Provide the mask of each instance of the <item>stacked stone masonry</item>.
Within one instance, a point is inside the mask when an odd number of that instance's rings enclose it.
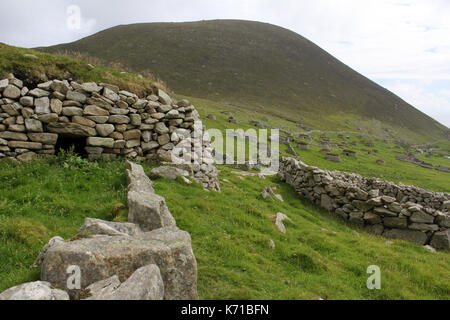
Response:
[[[195,176],[209,190],[220,190],[217,174],[212,155],[212,147],[195,107],[187,100],[176,101],[160,89],[153,89],[154,93],[144,98],[139,97],[114,85],[102,83],[78,83],[65,80],[54,80],[43,83],[32,89],[25,87],[22,81],[11,76],[7,79],[0,80],[0,158],[14,158],[20,161],[28,161],[38,156],[50,156],[56,153],[55,146],[61,137],[81,138],[85,142],[84,151],[89,160],[109,160],[122,156],[130,159],[143,160],[147,158],[158,159],[163,162],[180,163],[191,165]]]
[[[334,213],[353,224],[361,227],[370,232],[390,238],[407,240],[423,245],[430,245],[437,249],[450,250],[450,194],[429,191],[413,186],[409,186],[388,182],[373,178],[366,178],[357,174],[323,170],[307,165],[300,161],[292,158],[283,158],[280,164],[279,173],[281,179],[291,185],[300,196],[306,198],[330,212]]]

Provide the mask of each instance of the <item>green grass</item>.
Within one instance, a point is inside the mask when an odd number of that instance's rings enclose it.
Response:
[[[126,204],[126,183],[123,176],[123,167],[113,163],[102,163],[98,166],[92,165],[84,169],[66,168],[61,164],[49,164],[43,161],[38,161],[27,165],[15,164],[5,160],[1,162],[0,183],[0,290],[24,282],[38,279],[39,271],[30,267],[45,243],[53,236],[60,235],[66,239],[72,237],[83,222],[85,217],[90,217],[111,220],[113,209],[118,203]]]
[[[10,72],[18,78],[22,80],[30,89],[35,87],[38,84],[53,79],[72,79],[81,83],[93,81],[99,83],[104,82],[114,84],[119,86],[124,90],[128,90],[140,95],[150,94],[152,85],[164,88],[164,83],[149,75],[150,78],[141,77],[136,74],[125,72],[121,69],[117,69],[95,65],[93,70],[87,62],[73,59],[63,56],[53,55],[33,50],[9,46],[0,42],[0,79],[6,78]],[[28,57],[27,54],[36,56],[37,58]]]
[[[373,140],[374,146],[370,147],[361,144],[360,140],[354,135],[350,135],[346,141],[354,141],[358,143],[356,147],[350,145],[350,149],[357,152],[359,158],[355,158],[343,155],[341,150],[337,148],[332,148],[333,152],[341,155],[342,162],[338,163],[326,160],[324,155],[319,152],[321,148],[314,146],[310,146],[310,150],[300,150],[296,145],[294,148],[300,157],[305,163],[319,167],[323,169],[344,171],[345,172],[355,172],[367,177],[374,177],[390,181],[397,183],[401,182],[407,185],[413,185],[421,187],[425,189],[450,193],[450,173],[447,173],[424,168],[414,164],[400,161],[394,158],[398,154],[393,151],[402,149],[393,149],[394,144],[390,143],[386,143],[380,140]],[[326,134],[331,140],[337,142],[342,140],[336,137],[336,134]],[[371,154],[360,149],[374,150],[378,150],[377,154]],[[381,166],[375,162],[379,159],[385,160],[386,164]]]
[[[435,191],[450,192],[450,173],[427,169],[413,164],[400,161],[394,158],[399,154],[394,151],[404,152],[404,148],[395,148],[399,145],[393,141],[366,136],[367,133],[343,133],[344,139],[338,138],[338,133],[324,135],[334,144],[341,144],[345,141],[347,145],[344,149],[350,149],[358,153],[358,158],[349,157],[342,154],[342,149],[333,147],[331,152],[340,154],[342,162],[338,163],[326,160],[324,155],[320,153],[321,147],[310,146],[310,150],[300,150],[296,144],[292,143],[296,152],[305,163],[324,169],[358,173],[367,177],[375,177],[397,183],[401,182],[408,185],[414,185]],[[188,97],[196,107],[206,128],[220,129],[225,137],[225,129],[255,129],[258,133],[258,128],[249,124],[249,120],[257,120],[265,124],[292,132],[303,132],[296,125],[291,122],[281,118],[269,115],[263,111],[256,113],[233,106],[218,103],[203,99]],[[239,124],[232,124],[227,122],[228,116],[221,113],[221,111],[228,111],[233,113],[233,117],[238,120]],[[432,163],[450,166],[450,159],[434,157]],[[441,152],[450,156],[448,149],[448,143],[443,142],[435,144],[441,146]],[[280,143],[280,152],[285,156],[292,156],[287,152],[288,147]],[[313,139],[312,143],[318,144],[317,139],[323,134],[319,133],[309,134]],[[367,147],[361,143],[369,141],[373,141],[373,147]],[[207,114],[212,114],[216,116],[217,120],[206,119]],[[370,154],[362,149],[369,150],[378,150],[377,155]],[[375,162],[379,159],[385,160],[386,164],[381,166]],[[429,158],[423,157],[426,162],[430,162]],[[356,141],[356,147],[350,144]],[[297,140],[303,140],[294,135]],[[266,117],[268,121],[261,120]],[[185,98],[183,95],[178,97]]]
[[[296,195],[290,186],[280,182],[276,176],[264,179],[249,177],[241,179],[225,166],[220,166],[222,193],[204,191],[199,184],[188,185],[181,181],[154,180],[154,186],[157,193],[166,197],[167,203],[180,228],[190,232],[198,265],[198,288],[201,299],[333,299],[448,299],[450,295],[450,256],[446,253],[432,254],[420,246],[402,241],[393,241],[392,245],[385,245],[386,239],[367,234],[316,208]],[[17,165],[2,161],[0,203],[0,291],[17,284],[38,279],[40,271],[31,267],[39,251],[49,238],[58,234],[66,239],[73,237],[86,216],[111,220],[117,203],[126,203],[125,163],[121,161],[92,165],[83,169],[41,160],[31,164]],[[366,268],[371,265],[379,265],[382,272],[382,289],[374,291],[366,289]],[[283,211],[293,222],[286,222],[287,234],[280,234],[269,217]],[[260,193],[265,186],[275,186],[284,199],[284,203],[261,199]],[[269,248],[270,238],[276,243],[275,251]],[[152,166],[145,164],[147,174]]]
[[[237,105],[240,109],[257,110],[262,105],[267,113],[289,120],[299,122],[319,129],[355,129],[359,127],[380,131],[391,130],[392,137],[408,139],[412,142],[448,138],[448,129],[408,104],[393,94],[348,67],[305,38],[293,32],[273,25],[249,21],[229,20],[215,20],[184,23],[154,23],[117,26],[72,43],[38,49],[54,53],[68,51],[79,52],[113,63],[118,62],[137,72],[148,70],[163,78],[176,93]]]

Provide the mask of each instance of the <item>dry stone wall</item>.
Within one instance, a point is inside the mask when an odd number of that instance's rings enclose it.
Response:
[[[370,232],[391,238],[408,240],[423,245],[429,244],[437,249],[450,249],[450,195],[446,193],[434,192],[411,186],[402,185],[373,178],[365,178],[358,174],[324,170],[311,166],[292,158],[283,158],[280,164],[279,173],[280,178],[290,184],[300,196],[306,198],[325,209],[338,215],[349,222],[364,228]]]
[[[164,162],[181,163],[191,165],[196,178],[202,182],[205,188],[216,190],[220,189],[209,140],[195,107],[187,100],[176,101],[160,89],[153,89],[154,94],[141,98],[131,92],[125,91],[114,85],[103,83],[78,83],[65,80],[54,80],[39,84],[36,88],[30,89],[24,86],[22,81],[11,76],[7,79],[0,80],[0,158],[8,157],[27,162],[38,155],[54,155],[56,146],[64,141],[75,138],[81,141],[83,152],[91,160],[109,160],[121,156],[134,159],[156,158]]]

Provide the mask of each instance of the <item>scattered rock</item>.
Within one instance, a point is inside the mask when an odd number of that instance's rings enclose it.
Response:
[[[36,281],[22,284],[8,289],[0,294],[0,300],[69,300],[69,295],[65,291],[53,288],[49,282],[41,281]]]
[[[232,171],[233,174],[241,175],[241,176],[245,176],[258,177],[262,179],[265,179],[265,175],[261,173],[256,173],[244,172]],[[239,177],[241,178],[243,177]]]
[[[269,246],[273,251],[275,248],[275,242],[271,239],[269,242]]]
[[[183,176],[182,177],[183,181],[188,184],[192,184],[192,181],[187,178]]]
[[[271,196],[267,190],[266,189],[265,187],[261,193],[262,198],[265,199],[269,199],[273,200]]]
[[[187,177],[189,176],[189,172],[175,167],[169,166],[163,166],[152,169],[151,174],[151,176],[165,178],[165,179],[174,180],[178,177]]]
[[[339,155],[337,154],[327,153],[326,155],[326,159],[330,161],[336,162],[340,162],[342,161]]]
[[[163,300],[164,296],[164,285],[158,265],[152,264],[138,269],[124,282],[122,284],[117,276],[112,277],[93,284],[87,287],[92,295],[92,296],[85,300]]]
[[[24,57],[34,59],[38,59],[38,57],[36,55],[32,54],[23,54]]]
[[[269,199],[273,200],[272,196],[273,197],[274,197],[279,200],[279,201],[284,202],[284,201],[281,195],[279,194],[275,194],[272,188],[273,187],[265,187],[261,193],[261,196],[265,199]]]
[[[73,264],[79,266],[81,271],[81,287],[85,288],[94,283],[117,274],[121,281],[128,279],[136,269],[149,264],[156,264],[160,269],[165,285],[165,299],[196,299],[196,264],[191,247],[189,234],[174,227],[170,228],[164,228],[144,233],[132,238],[120,236],[113,237],[100,235],[95,237],[82,239],[69,242],[58,243],[47,251],[42,266],[41,278],[51,283],[58,288],[65,289],[67,278],[66,268]]]
[[[286,228],[283,222],[285,220],[291,221],[291,220],[288,216],[284,214],[279,212],[276,216],[275,219],[275,225],[280,232],[285,234],[286,232]]]
[[[229,119],[228,117],[228,122],[230,123],[237,124],[240,122],[238,120],[233,118],[234,117],[230,117]]]

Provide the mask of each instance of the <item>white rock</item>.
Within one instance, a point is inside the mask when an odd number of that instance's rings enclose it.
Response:
[[[118,278],[114,277],[95,283],[88,287],[93,294],[94,295],[86,300],[163,300],[164,296],[164,285],[160,270],[157,265],[152,264],[138,269],[125,281],[122,284],[118,285]]]
[[[52,288],[50,283],[42,281],[36,281],[22,284],[18,286],[8,289],[0,294],[0,300],[69,300],[69,295],[64,291],[57,289]]]
[[[285,220],[293,221],[288,217],[288,216],[280,212],[278,212],[276,216],[275,225],[280,232],[285,234],[286,232],[286,228],[283,222]]]

